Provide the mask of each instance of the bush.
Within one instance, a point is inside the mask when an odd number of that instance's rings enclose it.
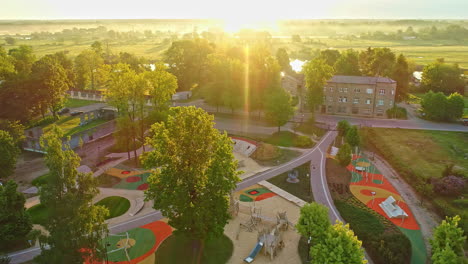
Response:
[[[48,173],[44,174],[32,180],[31,184],[37,187],[39,187],[39,186],[47,183],[49,179],[49,174]]]
[[[386,111],[386,114],[388,118],[405,119],[407,119],[407,113],[406,109],[402,107],[394,106]]]
[[[309,137],[300,135],[300,136],[297,137],[294,145],[297,147],[308,147],[312,145],[313,143],[311,139]]]
[[[373,259],[375,263],[396,264],[409,263],[411,258],[411,244],[409,240],[405,235],[401,234],[383,234],[378,237],[374,239],[369,247],[369,254],[371,254]]]
[[[453,176],[454,175],[450,175],[439,179],[434,179],[433,178],[432,183],[434,187],[434,191],[439,194],[450,196],[457,196],[461,194],[465,188],[466,180],[461,177]]]
[[[339,121],[337,125],[337,129],[339,133],[340,136],[342,136],[346,135],[347,132],[350,127],[351,126],[347,120],[343,120]]]
[[[40,126],[43,127],[53,123],[56,121],[53,116],[46,116],[46,117],[41,119],[35,120],[30,121],[27,125],[26,127],[27,129]]]
[[[460,208],[468,210],[468,199],[456,199],[458,200],[453,200],[452,203],[456,206]]]

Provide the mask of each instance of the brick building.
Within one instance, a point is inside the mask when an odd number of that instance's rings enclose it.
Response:
[[[385,77],[346,76],[338,75],[334,75],[327,83],[323,89],[324,95],[323,105],[319,106],[319,112],[326,114],[348,115],[357,116],[380,117],[386,117],[386,110],[393,107],[395,101],[396,81]]]

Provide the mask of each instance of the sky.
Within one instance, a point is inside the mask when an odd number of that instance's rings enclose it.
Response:
[[[330,18],[334,19],[345,18],[412,19],[468,19],[468,0],[289,0],[285,1],[269,0],[232,0],[228,1],[218,0],[69,0],[0,0],[0,20],[23,19],[147,19],[208,18],[224,19],[230,21],[241,21],[247,23],[253,21],[272,21],[278,19],[319,19]]]

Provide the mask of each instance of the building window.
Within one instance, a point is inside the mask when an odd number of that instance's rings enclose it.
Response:
[[[379,101],[378,99],[378,106],[383,106],[384,104],[384,100],[380,99]]]
[[[357,107],[352,107],[352,114],[358,114],[359,110],[359,108]]]
[[[333,102],[333,96],[329,96],[328,99],[329,102]]]
[[[338,99],[338,102],[342,102],[342,98],[341,95]]]
[[[354,92],[356,93],[360,93],[360,88],[354,88]]]
[[[328,113],[332,113],[332,111],[333,107],[329,105],[327,111]]]
[[[343,92],[343,88],[339,87],[341,88],[338,88],[339,92]]]
[[[366,104],[371,104],[371,99],[367,98],[369,99],[366,99]]]
[[[383,116],[383,110],[381,109],[377,109],[376,114],[378,116]]]
[[[370,109],[369,108],[365,108],[367,109],[364,109],[363,113],[367,115],[371,114],[370,113]]]
[[[380,89],[379,92],[380,95],[385,95],[385,89]]]
[[[326,100],[326,96],[324,94],[323,98],[323,102],[327,101]]]
[[[359,104],[359,98],[354,98],[353,104],[354,103],[355,104]]]
[[[333,87],[329,87],[331,93],[332,91],[333,93]]]
[[[346,103],[347,101],[347,97],[343,97],[343,102]]]
[[[373,89],[368,88],[366,92],[368,93],[366,94],[372,94],[373,93]]]
[[[341,113],[346,113],[347,111],[347,110],[346,106],[339,106],[338,108],[338,112]]]
[[[347,93],[348,92],[348,88],[343,88],[343,92]]]
[[[393,94],[394,96],[395,90],[392,89],[391,92],[392,96]]]
[[[393,106],[393,100],[390,100],[390,106]]]

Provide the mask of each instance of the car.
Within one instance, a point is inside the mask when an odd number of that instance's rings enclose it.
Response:
[[[75,116],[80,115],[84,113],[83,111],[75,111],[70,113],[71,116]]]
[[[71,111],[70,110],[69,108],[64,108],[59,111],[58,112],[59,115],[62,115],[67,113]]]

